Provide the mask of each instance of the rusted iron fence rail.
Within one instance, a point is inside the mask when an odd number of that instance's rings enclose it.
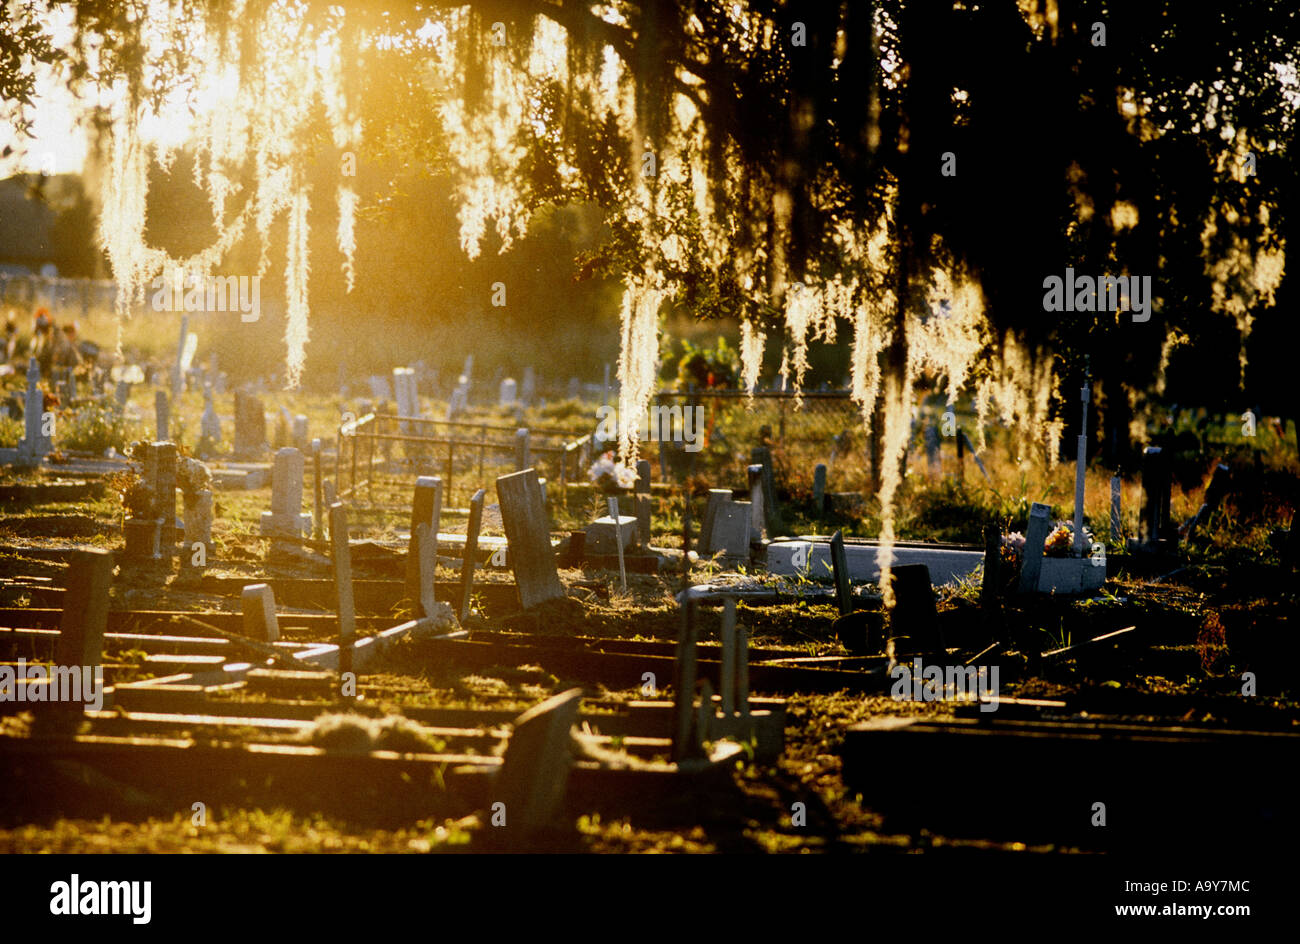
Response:
[[[338,430],[335,470],[338,497],[354,504],[383,502],[387,487],[409,487],[414,475],[429,474],[441,476],[448,510],[454,505],[458,478],[465,495],[500,473],[533,466],[547,479],[558,483],[562,493],[592,460],[593,434],[558,428],[520,427],[496,424],[371,413],[342,424]]]

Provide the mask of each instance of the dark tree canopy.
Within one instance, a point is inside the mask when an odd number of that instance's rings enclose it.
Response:
[[[740,317],[746,382],[753,384],[766,337],[784,346],[783,370],[801,379],[810,338],[833,339],[851,325],[853,385],[885,470],[880,499],[888,509],[898,482],[887,471],[905,446],[905,414],[922,384],[955,396],[969,389],[981,417],[996,415],[1053,445],[1062,433],[1060,381],[1075,389],[1086,356],[1112,425],[1172,394],[1214,405],[1275,396],[1249,367],[1254,333],[1272,340],[1290,298],[1285,251],[1295,245],[1300,18],[1289,0],[1239,0],[1218,5],[1090,0],[811,2],[704,0],[323,3],[217,0],[183,4],[50,1],[77,13],[73,79],[126,90],[102,117],[107,173],[102,239],[118,280],[132,289],[170,263],[207,271],[249,231],[265,246],[271,220],[286,217],[289,377],[301,371],[307,326],[307,212],[321,167],[337,167],[338,248],[351,266],[353,213],[392,211],[393,190],[358,193],[347,174],[348,159],[447,175],[454,183],[462,247],[474,258],[491,231],[502,249],[527,230],[532,212],[548,204],[589,203],[602,208],[610,236],[601,250],[575,261],[580,274],[611,272],[625,281],[621,375],[628,428],[635,429],[655,382],[657,317],[668,303],[700,317]],[[188,93],[197,115],[191,146],[214,212],[213,242],[179,260],[145,240],[148,165],[169,160],[172,148],[141,137],[141,117]],[[1075,273],[1151,279],[1153,300],[1144,322],[1125,312],[1045,311],[1045,278]],[[0,93],[21,101],[25,87],[9,49],[42,40],[5,24]]]

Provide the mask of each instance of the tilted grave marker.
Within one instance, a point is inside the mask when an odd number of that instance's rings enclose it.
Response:
[[[572,746],[572,728],[577,722],[583,691],[576,688],[554,696],[527,710],[516,719],[492,793],[494,801],[504,804],[505,820],[504,835],[526,837],[553,824],[562,807],[573,759]]]
[[[64,604],[60,625],[60,634],[56,644],[54,663],[65,666],[94,666],[102,664],[102,644],[107,625],[109,597],[114,562],[111,552],[99,549],[78,549],[70,555]]]
[[[502,519],[508,542],[510,563],[516,578],[521,604],[526,609],[551,599],[563,598],[565,594],[558,577],[554,552],[551,547],[548,522],[535,469],[529,468],[522,471],[498,477],[496,482]]]
[[[1023,548],[1018,591],[1022,593],[1031,593],[1037,591],[1046,539],[1051,531],[1050,506],[1036,502],[1032,504]]]
[[[433,536],[433,552],[436,557],[437,537],[442,507],[443,491],[441,478],[433,476],[419,476],[415,485],[406,568],[406,585],[407,595],[417,609],[420,616],[431,616],[432,612],[424,610],[420,589],[420,559],[422,551],[419,534],[420,525],[428,525]]]
[[[243,619],[243,633],[251,639],[271,643],[277,641],[280,635],[273,588],[269,585],[264,583],[246,585],[241,592],[241,604]]]
[[[841,616],[847,615],[853,611],[852,591],[842,532],[838,530],[831,536],[830,545],[833,577],[835,585],[838,611]]]

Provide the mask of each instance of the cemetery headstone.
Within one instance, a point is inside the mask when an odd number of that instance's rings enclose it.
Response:
[[[643,548],[649,548],[651,540],[652,508],[653,501],[650,495],[644,494],[635,496],[635,515],[637,523],[637,543]]]
[[[210,384],[204,387],[204,408],[200,421],[200,440],[198,450],[200,456],[211,455],[216,452],[216,445],[221,442],[221,428],[220,421],[216,413],[213,398],[214,389]]]
[[[514,407],[518,399],[517,390],[517,383],[513,378],[507,377],[502,380],[499,387],[499,406],[504,407]]]
[[[498,477],[496,482],[502,519],[507,538],[511,565],[514,572],[522,607],[528,608],[551,599],[564,598],[564,589],[559,580],[554,553],[551,547],[548,523],[535,470],[529,468],[515,473]]]
[[[515,440],[515,457],[516,471],[521,471],[531,466],[530,454],[530,434],[527,428],[516,429]]]
[[[924,564],[905,564],[892,567],[892,577],[896,603],[890,618],[892,635],[906,635],[911,641],[910,651],[923,653],[934,659],[943,659],[946,653],[937,614],[928,566]]]
[[[243,634],[252,639],[265,642],[274,643],[280,636],[273,589],[266,583],[245,585],[241,592],[241,603],[243,618]]]
[[[706,507],[701,527],[699,545],[702,553],[707,554],[711,553],[712,543],[713,525],[720,507],[732,503],[732,492],[728,489],[710,489],[708,494]]]
[[[1162,539],[1170,536],[1171,470],[1168,458],[1161,447],[1151,446],[1144,450],[1142,469],[1142,484],[1144,495],[1141,540],[1147,547],[1154,549]]]
[[[176,494],[178,463],[178,454],[176,444],[168,442],[138,443],[136,456],[142,463],[142,476],[149,495],[149,506],[144,517],[162,520],[164,529],[164,536],[169,544],[173,542],[168,529],[174,528],[176,523]]]
[[[293,417],[292,430],[292,442],[293,446],[303,452],[307,452],[310,446],[309,439],[309,428],[308,417],[303,414],[297,414]]]
[[[751,465],[756,464],[761,467],[761,479],[763,503],[763,526],[769,538],[777,536],[780,529],[780,515],[775,490],[774,470],[770,447],[766,446],[757,446],[751,452]]]
[[[289,446],[277,451],[274,460],[272,474],[272,509],[261,514],[261,533],[270,536],[282,536],[301,537],[311,531],[311,515],[301,512],[304,474],[304,460],[301,452]]]
[[[832,536],[830,542],[830,551],[832,562],[832,569],[836,592],[837,605],[840,616],[844,616],[852,612],[853,608],[852,592],[842,532],[838,529]]]
[[[610,556],[619,554],[634,543],[636,535],[636,518],[631,516],[616,515],[612,512],[597,519],[585,529],[584,552],[589,554]]]
[[[748,485],[750,497],[751,517],[751,540],[757,543],[761,541],[765,535],[766,517],[764,512],[766,501],[763,483],[763,469],[761,465],[753,464],[748,467]]]
[[[719,506],[715,514],[710,537],[710,544],[705,546],[706,555],[711,556],[721,550],[725,558],[744,558],[749,556],[752,537],[752,507],[750,502],[736,502],[732,501]]]
[[[255,396],[236,390],[235,397],[235,428],[233,449],[237,457],[260,457],[268,447],[265,411],[261,400]]]
[[[114,562],[111,553],[101,549],[80,549],[72,552],[69,561],[63,610],[55,652],[54,663],[64,666],[97,666],[102,664],[102,646],[109,607],[109,596]]]
[[[324,533],[324,523],[323,516],[325,507],[323,481],[323,465],[322,444],[320,438],[311,440],[311,451],[313,463],[313,539],[322,540]]]
[[[170,412],[167,394],[164,390],[159,389],[155,391],[155,422],[156,440],[166,440],[170,438]]]
[[[562,807],[573,759],[572,728],[577,722],[583,691],[575,688],[547,699],[524,712],[515,721],[492,793],[493,799],[502,803],[507,815],[507,827],[513,835],[530,836],[554,823]]]
[[[1031,508],[1022,554],[1021,568],[1018,586],[1019,593],[1036,593],[1042,568],[1042,562],[1045,543],[1051,529],[1050,505],[1034,502]]]
[[[436,552],[438,527],[440,523],[443,489],[440,477],[420,476],[416,482],[412,509],[411,528],[406,569],[406,584],[407,596],[417,607],[419,616],[431,616],[430,612],[424,612],[421,603],[419,562],[421,550],[418,529],[422,523],[429,526]]]
[[[924,441],[928,468],[933,475],[939,469],[941,458],[941,441],[938,428],[932,424],[927,424],[924,430]]]
[[[814,469],[813,497],[814,513],[819,516],[825,512],[825,505],[827,474],[827,465],[819,463]]]
[[[188,326],[188,315],[182,313],[176,359],[172,371],[171,384],[173,395],[178,396],[183,390],[185,368],[183,364],[189,337]]]
[[[536,395],[536,375],[534,369],[530,366],[526,366],[524,370],[520,390],[519,399],[526,405],[531,405],[535,399]]]
[[[39,386],[41,374],[36,358],[30,358],[26,378],[26,390],[24,402],[24,437],[18,448],[18,464],[26,466],[39,464],[52,448],[51,438],[45,435],[44,395]]]
[[[691,735],[693,724],[692,702],[695,686],[697,665],[695,611],[696,604],[688,596],[682,604],[682,624],[676,648],[673,679],[674,695],[674,722],[672,752],[672,758],[676,763],[689,758],[694,752]]]

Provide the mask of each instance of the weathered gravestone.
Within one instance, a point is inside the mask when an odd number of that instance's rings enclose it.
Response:
[[[940,629],[928,567],[923,564],[896,565],[891,569],[896,603],[890,617],[891,633],[895,636],[906,636],[910,642],[905,651],[924,653],[932,659],[943,659],[946,655],[943,637]]]
[[[1168,457],[1161,447],[1152,446],[1145,448],[1142,467],[1142,485],[1144,493],[1140,539],[1145,547],[1153,550],[1176,539],[1176,529],[1172,525],[1170,513],[1171,501],[1171,469]]]
[[[113,568],[113,556],[107,551],[100,549],[78,549],[70,555],[63,609],[54,660],[56,664],[67,666],[96,666],[102,664],[102,642],[106,627]]]
[[[235,429],[233,450],[237,457],[260,457],[268,448],[265,411],[261,400],[253,395],[237,391],[235,395]]]
[[[721,551],[725,558],[747,558],[750,553],[750,546],[753,534],[752,525],[752,507],[750,502],[733,502],[719,505],[716,511],[711,529],[710,544],[705,547],[706,554],[710,556]]]
[[[502,519],[508,542],[510,563],[514,572],[522,606],[528,608],[551,599],[564,598],[564,589],[559,580],[554,553],[551,546],[548,523],[540,486],[534,469],[529,468],[515,473],[498,477],[496,482]]]
[[[155,393],[155,431],[157,440],[168,440],[170,436],[170,406],[166,392],[159,388]]]
[[[39,387],[40,371],[36,358],[30,358],[26,378],[26,390],[24,404],[24,428],[25,434],[18,447],[18,464],[27,466],[39,464],[44,456],[52,450],[51,438],[45,434],[47,429],[44,406],[44,396]]]
[[[751,540],[756,543],[760,543],[764,539],[767,519],[765,514],[766,500],[766,495],[763,483],[763,468],[761,464],[753,464],[748,467],[748,485],[750,497],[751,517]]]
[[[311,531],[312,524],[311,515],[301,511],[302,505],[304,470],[304,458],[296,448],[286,447],[276,451],[272,474],[272,509],[262,513],[260,524],[262,534],[270,536],[282,536],[301,537]]]
[[[279,629],[273,590],[267,583],[247,584],[241,592],[241,602],[243,618],[243,634],[258,641],[273,642],[279,640]]]
[[[575,688],[547,699],[526,711],[516,719],[492,793],[495,802],[500,803],[505,814],[504,835],[527,837],[554,824],[562,807],[573,760],[572,729],[577,721],[583,690]]]
[[[819,516],[824,513],[826,501],[827,466],[819,463],[814,469],[813,496],[814,513]]]
[[[308,417],[303,414],[297,414],[293,417],[292,428],[292,445],[304,453],[310,448],[309,425]]]
[[[209,456],[215,454],[217,444],[221,442],[222,435],[220,421],[216,413],[213,398],[213,387],[209,384],[204,387],[204,408],[200,422],[200,438],[198,449],[200,457]]]
[[[456,386],[453,391],[448,403],[446,419],[452,422],[468,410],[469,381],[465,375],[461,375]]]
[[[74,700],[68,692],[63,692],[67,699],[60,699],[58,691],[53,691],[46,707],[51,711],[81,714],[88,703],[102,703],[103,669],[102,645],[106,627],[113,568],[113,556],[100,548],[73,551],[69,563],[63,609],[53,663],[66,671],[59,673],[66,678],[69,670],[80,679],[80,700]]]
[[[534,369],[530,365],[524,369],[519,398],[524,405],[531,405],[535,398],[536,394],[536,377]]]
[[[637,519],[631,516],[618,515],[617,522],[614,517],[607,515],[596,519],[585,531],[584,552],[593,555],[615,555],[620,553],[620,547],[625,550],[631,547],[635,540]]]
[[[499,387],[499,400],[498,405],[502,407],[512,407],[516,405],[518,399],[517,388],[517,383],[513,378],[507,377],[502,380]]]
[[[728,489],[710,489],[708,494],[706,507],[701,527],[699,543],[701,553],[705,555],[712,553],[712,543],[713,527],[719,508],[732,502],[732,492]]]
[[[419,528],[421,524],[427,525],[436,553],[438,528],[440,523],[443,491],[440,477],[420,476],[416,482],[412,508],[411,527],[406,568],[406,595],[417,606],[417,616],[432,616],[422,605],[419,561],[422,550]]]
[[[1037,591],[1041,571],[1045,542],[1051,530],[1050,505],[1034,502],[1031,508],[1022,554],[1018,591],[1022,593],[1031,593]]]
[[[770,448],[766,446],[757,446],[751,452],[751,465],[761,465],[761,479],[763,503],[763,526],[769,538],[777,536],[780,529],[780,514],[775,489],[773,462]]]

